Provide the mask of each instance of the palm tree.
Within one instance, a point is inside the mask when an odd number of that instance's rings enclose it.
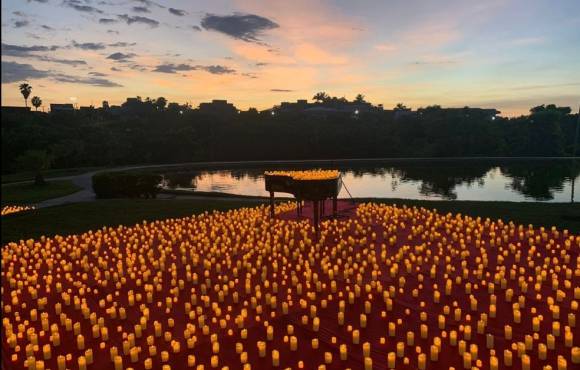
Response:
[[[23,96],[25,100],[25,105],[27,108],[27,100],[31,93],[32,87],[27,83],[21,83],[19,87],[20,91]]]
[[[325,102],[329,100],[329,95],[328,95],[324,92],[319,92],[314,95],[313,100],[320,103]]]
[[[399,110],[400,111],[406,111],[411,110],[402,103],[397,103],[396,107],[394,109],[395,111]]]
[[[167,104],[167,100],[163,97],[160,97],[156,99],[154,103],[157,109],[158,110],[163,111],[165,108]]]
[[[36,96],[33,96],[31,100],[32,105],[35,107],[36,111],[38,111],[38,108],[42,105],[42,101],[40,97]]]
[[[358,103],[363,103],[365,102],[364,97],[365,99],[365,96],[361,94],[358,94],[355,98],[355,102]]]

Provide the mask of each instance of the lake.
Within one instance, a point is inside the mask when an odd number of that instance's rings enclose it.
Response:
[[[264,189],[263,171],[267,170],[280,169],[337,168],[341,171],[344,185],[339,197],[344,198],[349,197],[348,190],[353,197],[401,198],[409,199],[440,200],[516,201],[571,202],[573,187],[577,192],[580,187],[580,159],[575,163],[569,159],[497,160],[455,159],[453,160],[386,160],[299,162],[290,163],[248,164],[241,168],[239,164],[229,167],[221,164],[220,168],[186,167],[166,168],[159,172],[164,176],[163,187],[169,189],[209,192],[219,192],[242,195],[261,196],[269,195]],[[288,196],[281,193],[276,196]]]

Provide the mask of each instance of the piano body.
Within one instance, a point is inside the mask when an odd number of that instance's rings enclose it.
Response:
[[[300,216],[302,213],[302,201],[313,201],[314,221],[317,228],[320,216],[324,214],[324,201],[327,199],[333,199],[333,216],[336,216],[337,210],[337,198],[342,186],[342,182],[339,171],[335,170],[314,170],[312,171],[268,171],[264,173],[266,191],[270,192],[270,211],[272,218],[274,215],[274,192],[280,192],[292,194],[296,198],[298,205],[297,211]]]

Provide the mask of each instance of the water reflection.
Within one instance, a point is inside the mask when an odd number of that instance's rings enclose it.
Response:
[[[328,167],[339,168],[343,175],[344,182],[354,197],[385,197],[419,199],[474,200],[549,201],[570,202],[573,179],[577,188],[579,184],[580,167],[569,160],[540,160],[512,161],[499,163],[455,160],[457,161],[425,161],[355,165],[333,165]],[[266,168],[252,168],[210,171],[182,169],[164,173],[164,187],[171,189],[185,189],[199,191],[213,191],[247,195],[268,195],[264,190],[262,174],[265,169],[285,169],[310,168],[314,166],[287,166],[279,165]],[[344,189],[340,197],[348,197]]]

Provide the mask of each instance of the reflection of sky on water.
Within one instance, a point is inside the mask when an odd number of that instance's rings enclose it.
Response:
[[[499,167],[491,167],[489,170],[482,172],[483,176],[461,180],[455,180],[458,184],[448,186],[448,193],[442,193],[442,189],[431,181],[406,177],[397,170],[387,169],[374,174],[362,171],[342,171],[344,183],[353,197],[377,197],[433,200],[442,199],[471,200],[494,201],[533,201],[538,200],[556,202],[570,202],[571,183],[569,179],[564,180],[562,186],[556,186],[550,187],[550,193],[554,199],[540,199],[525,195],[513,189],[514,178],[508,174],[504,174]],[[239,170],[234,171],[224,170],[222,171],[203,171],[190,175],[195,177],[193,181],[196,191],[211,192],[220,192],[244,195],[267,196],[268,194],[264,189],[264,178],[253,169],[249,174]],[[580,176],[575,179],[575,188],[580,190]],[[349,197],[344,187],[339,196],[343,198]],[[176,189],[186,189],[189,187],[181,185]],[[453,183],[453,175],[448,182]],[[276,196],[285,196],[281,192]]]

